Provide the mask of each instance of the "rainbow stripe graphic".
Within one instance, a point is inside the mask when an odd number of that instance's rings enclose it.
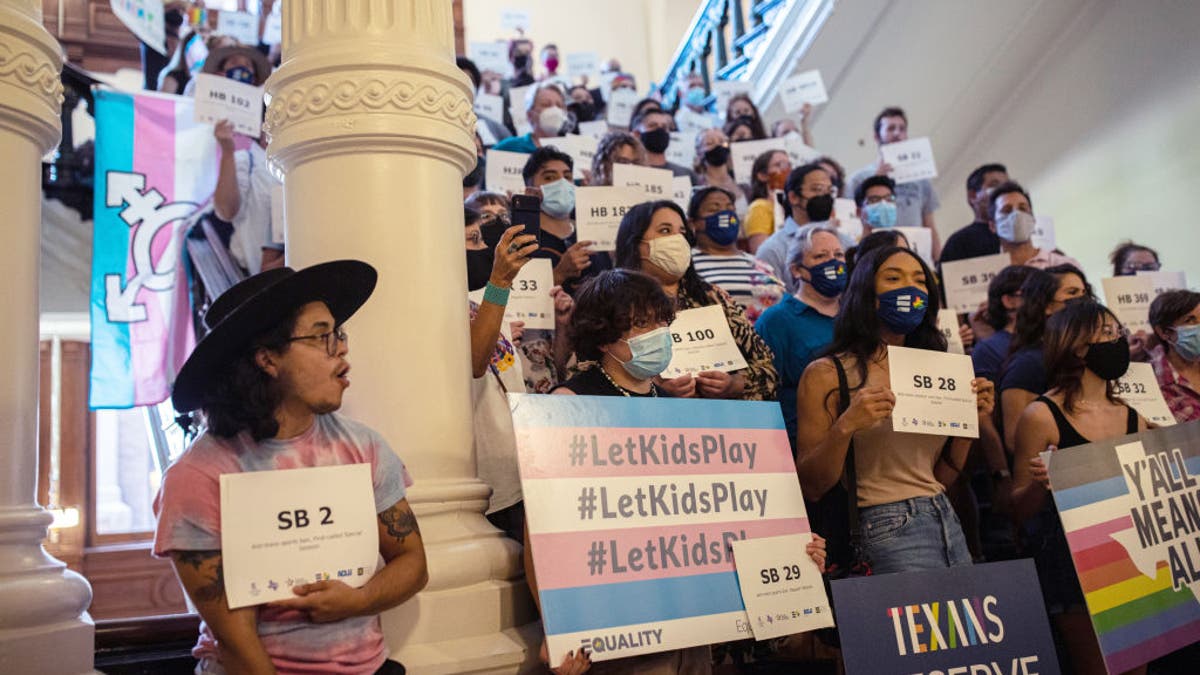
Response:
[[[1188,582],[1191,570],[1200,573],[1200,532],[1192,531],[1185,517],[1183,530],[1173,529],[1170,501],[1178,506],[1200,497],[1200,492],[1185,479],[1200,475],[1200,422],[1147,431],[1143,433],[1056,452],[1049,463],[1053,493],[1095,629],[1110,673],[1123,672],[1200,640],[1200,603],[1195,592],[1200,585]],[[1169,537],[1156,536],[1164,531],[1152,522],[1155,512],[1166,516]]]
[[[599,661],[751,636],[728,541],[810,532],[780,409],[775,403],[575,396],[510,395],[528,522],[551,662],[558,663],[567,651],[586,647]]]

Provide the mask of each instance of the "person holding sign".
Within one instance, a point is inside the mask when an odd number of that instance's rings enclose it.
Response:
[[[554,285],[570,288],[581,278],[594,274],[610,266],[608,257],[601,253],[592,255],[589,248],[594,242],[576,240],[575,226],[572,217],[575,205],[575,187],[573,181],[573,158],[552,146],[540,147],[531,154],[522,171],[527,193],[541,197],[539,248],[533,257],[550,258],[554,263]]]
[[[1043,336],[1048,318],[1068,305],[1083,298],[1095,298],[1092,288],[1081,271],[1072,265],[1061,265],[1030,274],[1022,285],[1020,291],[1022,301],[1017,313],[1012,341],[998,377],[1002,428],[1005,447],[1012,451],[1015,447],[1015,429],[1021,412],[1038,396],[1048,389],[1047,375],[1044,367]]]
[[[545,140],[563,135],[568,128],[570,120],[567,110],[565,93],[555,81],[545,81],[529,88],[526,94],[524,104],[526,115],[531,131],[523,135],[505,138],[494,145],[493,149],[501,151],[530,154],[544,145]]]
[[[742,307],[751,323],[756,322],[763,311],[777,303],[784,294],[784,283],[774,276],[768,266],[737,247],[740,224],[734,209],[734,196],[719,187],[702,187],[692,193],[688,209],[689,222],[696,239],[696,246],[692,252],[693,265],[701,278],[726,292]]]
[[[725,398],[748,400],[774,400],[776,393],[776,375],[769,350],[755,332],[744,312],[725,292],[703,280],[693,265],[685,214],[674,201],[663,200],[639,204],[630,209],[623,218],[617,233],[615,256],[617,267],[644,272],[660,284],[666,294],[673,299],[677,311],[715,305],[721,306],[731,333],[748,367],[732,373],[713,370],[666,380],[656,378],[656,384],[670,395],[680,397]]]
[[[777,195],[782,194],[792,167],[788,153],[782,150],[772,150],[761,154],[752,164],[750,181],[751,193],[745,221],[745,235],[748,241],[748,248],[751,253],[756,253],[760,246],[776,231],[776,209],[782,207],[777,200]]]
[[[958,519],[945,493],[962,471],[972,439],[896,431],[891,415],[897,399],[891,388],[888,345],[946,352],[946,340],[936,325],[939,295],[934,275],[918,255],[906,248],[891,247],[875,250],[856,266],[834,322],[833,340],[825,357],[809,365],[801,379],[797,397],[797,471],[805,497],[817,501],[841,481],[850,457],[856,482],[846,488],[855,492],[861,532],[859,545],[873,572],[882,574],[971,564],[971,557]],[[978,420],[983,425],[993,412],[993,384],[979,377],[968,384],[975,395]]]
[[[1200,292],[1178,289],[1167,291],[1155,298],[1150,307],[1149,322],[1161,345],[1150,351],[1151,360],[1160,388],[1171,411],[1179,423],[1200,419]]]
[[[1128,369],[1130,358],[1127,333],[1110,310],[1090,299],[1072,303],[1047,321],[1045,336],[1045,365],[1051,389],[1024,408],[1017,425],[1012,499],[1016,521],[1024,524],[1025,552],[1033,554],[1047,609],[1064,642],[1073,672],[1104,673],[1106,669],[1056,506],[1047,494],[1052,487],[1042,454],[1147,430],[1147,421],[1114,394],[1114,384]],[[1128,672],[1145,673],[1145,666]]]
[[[1043,250],[1033,245],[1032,238],[1036,223],[1029,195],[1019,183],[1009,181],[995,188],[991,194],[991,227],[1001,240],[1001,251],[1009,254],[1013,265],[1025,265],[1041,269],[1067,264],[1082,268],[1079,262],[1057,250]]]
[[[646,151],[646,166],[671,170],[673,176],[687,176],[694,185],[700,179],[690,168],[669,162],[665,156],[671,140],[671,131],[674,121],[670,114],[657,107],[649,107],[649,103],[658,105],[656,101],[649,99],[641,103],[647,104],[642,112],[635,112],[629,128],[640,140]]]
[[[613,186],[612,170],[613,164],[628,164],[642,166],[646,165],[646,153],[636,136],[624,131],[612,131],[605,135],[598,144],[591,168],[591,174],[587,183],[590,186]]]
[[[790,269],[799,290],[794,294],[785,296],[781,302],[766,310],[755,324],[756,330],[772,351],[780,382],[779,399],[789,437],[795,449],[797,417],[796,397],[798,385],[805,370],[815,357],[832,341],[834,320],[839,308],[839,300],[848,280],[844,251],[834,229],[823,226],[812,226],[804,229],[789,253]]]
[[[373,267],[358,261],[335,261],[298,270],[279,268],[242,280],[215,300],[204,317],[211,330],[197,345],[174,382],[172,401],[178,411],[202,410],[205,430],[166,471],[155,505],[157,523],[153,555],[170,558],[184,588],[202,618],[200,641],[193,652],[203,673],[344,672],[403,673],[403,666],[389,661],[378,614],[411,598],[428,580],[420,529],[405,496],[409,480],[403,464],[380,434],[337,413],[349,381],[348,344],[343,325],[372,294],[377,276]],[[339,579],[310,581],[312,569],[290,583],[293,597],[261,606],[229,607],[225,579],[243,570],[231,570],[223,556],[223,529],[248,528],[265,519],[272,531],[286,529],[315,536],[327,520],[343,530],[368,529],[378,532],[378,551],[386,564],[366,572],[365,584],[354,588]],[[316,509],[297,494],[294,512],[222,513],[225,491],[220,477],[276,474],[276,470],[367,464],[377,516],[373,522],[349,522],[332,509],[318,520]],[[271,570],[282,586],[290,570]]]
[[[931,229],[933,254],[935,260],[940,256],[941,244],[934,221],[934,212],[940,207],[940,201],[929,179],[896,185],[897,218],[896,227],[925,227]],[[855,194],[860,184],[872,175],[888,176],[894,168],[883,159],[882,146],[908,140],[906,113],[901,108],[889,107],[881,111],[874,120],[873,133],[880,150],[879,157],[876,162],[857,171],[848,178],[846,186],[848,194]]]

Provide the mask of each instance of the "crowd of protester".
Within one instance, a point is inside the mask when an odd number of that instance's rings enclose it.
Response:
[[[470,321],[475,435],[479,476],[493,488],[486,515],[496,527],[524,545],[527,579],[538,601],[506,393],[641,397],[713,398],[779,402],[803,491],[810,504],[847,489],[862,525],[851,556],[878,575],[1022,557],[1034,558],[1066,672],[1105,672],[1053,501],[1042,453],[1147,429],[1148,422],[1113,393],[1132,360],[1149,361],[1177,422],[1200,420],[1200,294],[1179,288],[1160,294],[1149,309],[1150,330],[1131,336],[1112,311],[1100,304],[1079,263],[1061,250],[1034,244],[1034,199],[1000,162],[984,162],[966,179],[965,196],[975,220],[941,242],[934,219],[941,200],[929,180],[896,184],[883,158],[848,174],[834,157],[822,157],[795,166],[783,146],[756,157],[749,175],[735,175],[731,143],[771,137],[814,144],[808,106],[794,117],[766,121],[749,96],[735,96],[719,111],[702,76],[683,77],[673,106],[654,94],[637,103],[627,126],[610,125],[588,166],[579,166],[555,141],[603,119],[613,92],[638,86],[615,59],[605,64],[600,84],[558,75],[559,49],[520,37],[509,44],[510,74],[482,71],[467,57],[457,60],[477,91],[504,97],[504,119],[478,118],[477,166],[463,178],[466,265]],[[954,326],[973,362],[980,439],[901,433],[892,427],[888,345],[947,352],[938,314],[945,303],[940,264],[1004,253],[1011,262],[990,281],[987,301]],[[213,129],[222,153],[213,215],[228,226],[230,254],[249,276],[281,264],[280,243],[270,241],[272,178],[265,168],[266,137],[240,140],[224,122]],[[687,199],[631,203],[607,252],[576,236],[576,187],[611,186],[617,163],[665,169],[694,186]],[[185,27],[177,29],[172,56],[155,81],[160,91],[185,95],[200,70],[259,84],[270,74],[272,50]],[[746,368],[664,378],[672,353],[671,323],[681,310],[719,306]],[[553,267],[554,329],[537,331],[503,318],[511,287],[524,264],[547,258]],[[595,665],[580,651],[554,667],[555,672],[710,673],[717,651],[706,647]],[[489,149],[528,154],[522,173],[526,189],[516,194],[487,185],[485,166]],[[1156,251],[1123,241],[1112,253],[1113,276],[1160,269]],[[908,139],[908,117],[900,107],[886,107],[869,124],[879,146]],[[814,514],[815,538],[807,553],[820,564],[850,533],[824,530]],[[536,236],[512,223],[515,196],[535,197],[540,207]],[[898,228],[927,228],[932,250],[922,257]],[[211,617],[196,603],[220,643],[229,617]],[[667,160],[682,133],[687,165]],[[170,553],[170,523],[163,522],[158,549]],[[853,200],[853,213],[834,212],[838,197]],[[522,100],[508,100],[517,87],[528,87]],[[179,510],[165,507],[159,517],[176,517]]]

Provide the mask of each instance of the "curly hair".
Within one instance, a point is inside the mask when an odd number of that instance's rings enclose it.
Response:
[[[645,165],[645,150],[638,138],[632,134],[624,131],[612,131],[605,135],[599,142],[591,167],[592,175],[590,185],[595,186],[612,186],[612,173],[613,155],[620,149],[626,147],[633,147],[636,156],[635,165]]]
[[[674,304],[655,280],[643,273],[631,270],[615,269],[605,271],[586,281],[577,290],[575,307],[568,333],[579,360],[599,360],[603,353],[600,348],[617,341],[634,326],[643,323],[671,323],[675,316]]]
[[[258,349],[266,349],[280,353],[286,350],[301,308],[297,308],[287,319],[253,339],[247,349],[220,370],[213,379],[214,384],[204,393],[200,407],[208,431],[218,437],[231,438],[246,430],[256,442],[273,437],[278,433],[279,425],[274,415],[283,398],[276,380],[260,368],[256,361]]]

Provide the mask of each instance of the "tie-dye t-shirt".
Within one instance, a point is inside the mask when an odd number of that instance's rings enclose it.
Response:
[[[221,549],[220,474],[366,463],[371,464],[376,511],[383,512],[404,498],[411,481],[403,464],[379,433],[337,414],[319,415],[311,428],[296,438],[255,442],[246,432],[228,440],[204,433],[167,470],[154,506],[158,521],[153,553],[164,558],[172,551]],[[302,612],[267,608],[260,605],[257,623],[259,637],[279,673],[372,673],[384,663],[387,653],[378,616],[348,618],[337,623],[312,624]],[[192,653],[200,662],[200,673],[223,673],[217,659],[216,641],[207,625],[202,623],[200,638]]]

